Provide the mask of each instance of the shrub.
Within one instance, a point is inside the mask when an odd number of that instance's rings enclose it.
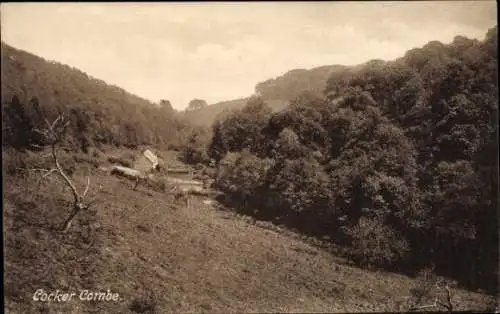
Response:
[[[365,266],[391,266],[395,263],[403,259],[409,251],[409,247],[407,241],[392,228],[382,223],[379,219],[373,218],[361,217],[355,226],[345,228],[345,232],[352,239],[350,255],[356,261]]]
[[[321,219],[322,215],[327,213],[325,211],[329,206],[331,195],[331,187],[329,177],[324,171],[323,167],[312,157],[304,157],[302,158],[289,160],[287,159],[279,161],[278,166],[273,169],[273,173],[268,177],[268,187],[275,197],[276,204],[268,203],[273,208],[281,207],[285,210],[291,213],[308,213],[313,219]]]
[[[100,164],[98,158],[85,156],[75,155],[73,158],[75,162],[82,163],[86,163],[92,165],[94,168],[98,168]]]
[[[167,184],[165,180],[164,179],[150,178],[146,178],[145,181],[145,185],[155,191],[160,192],[165,192],[167,188]]]
[[[45,152],[40,152],[38,153],[28,152],[24,153],[18,152],[11,156],[14,157],[18,160],[15,161],[16,167],[22,166],[22,169],[53,169],[54,165],[49,151]],[[59,162],[65,173],[71,176],[76,170],[76,161],[72,155],[60,149],[57,153]],[[3,155],[8,157],[11,153],[7,153]]]
[[[209,158],[206,149],[202,148],[198,148],[190,146],[184,146],[182,149],[182,160],[187,163],[190,164],[204,164],[208,162]]]
[[[100,150],[94,149],[92,153],[92,157],[96,158],[100,158],[101,157],[101,153],[98,151]]]
[[[246,149],[260,156],[265,149],[267,140],[263,131],[267,127],[272,110],[262,99],[256,98],[251,98],[244,107],[231,113],[222,119],[214,122],[212,129],[213,134],[211,142],[208,149],[208,155],[216,161],[220,161],[224,157],[226,153],[231,152],[240,151]]]
[[[26,168],[26,160],[25,162],[26,155],[18,150],[9,148],[2,151],[2,168],[6,174],[12,175],[18,173]]]
[[[239,153],[228,153],[224,159],[220,163],[215,182],[216,186],[222,190],[236,196],[243,201],[258,201],[255,195],[258,195],[257,191],[264,186],[267,172],[272,163],[272,160],[259,158],[246,151]]]
[[[182,145],[175,143],[170,143],[172,144],[168,144],[167,147],[168,150],[177,151],[181,151],[182,149]]]
[[[117,156],[112,156],[108,157],[108,161],[111,163],[116,164],[118,164],[122,166],[131,168],[132,167],[135,160],[135,156],[133,154],[129,153],[127,154],[122,154],[121,156],[115,157]]]
[[[189,164],[208,164],[210,160],[207,152],[211,139],[211,130],[200,127],[196,127],[187,135],[181,146],[181,157],[183,161]]]

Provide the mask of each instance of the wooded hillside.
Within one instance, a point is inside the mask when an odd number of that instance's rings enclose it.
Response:
[[[318,96],[322,95],[328,79],[333,73],[344,71],[349,67],[336,65],[319,67],[308,70],[302,69],[296,69],[289,71],[283,75],[256,84],[255,89],[255,94],[264,99],[273,111],[279,111],[288,106],[290,102],[303,93],[308,92]],[[187,120],[194,125],[203,126],[209,126],[218,119],[227,116],[231,111],[241,109],[250,98],[242,98],[233,100],[225,101],[213,104],[199,110],[185,112],[184,114]]]
[[[389,62],[375,60],[358,67],[346,68],[331,74],[322,97],[314,93],[301,94],[285,110],[274,113],[263,99],[254,98],[242,109],[215,123],[209,156],[219,161],[217,186],[232,196],[232,200],[255,215],[291,225],[305,232],[329,237],[346,248],[346,254],[361,264],[394,269],[415,269],[435,266],[440,272],[458,279],[469,286],[496,289],[498,258],[498,228],[497,219],[498,197],[498,133],[497,27],[489,31],[483,41],[472,40],[458,35],[450,45],[432,41],[423,47],[408,51],[402,58]]]
[[[106,144],[120,146],[156,145],[165,147],[170,144],[177,144],[187,126],[170,105],[162,107],[129,93],[122,89],[94,78],[79,70],[56,62],[52,62],[2,43],[2,69],[1,73],[2,87],[3,132],[4,144],[24,148],[39,141],[32,128],[43,123],[42,116],[46,116],[50,121],[63,112],[71,121],[68,140],[72,146],[85,150],[90,146]]]

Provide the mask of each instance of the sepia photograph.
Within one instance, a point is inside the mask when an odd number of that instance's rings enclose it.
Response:
[[[1,64],[4,313],[313,313],[500,312],[499,259],[498,64],[497,1],[476,1],[125,2],[9,2],[0,4]]]

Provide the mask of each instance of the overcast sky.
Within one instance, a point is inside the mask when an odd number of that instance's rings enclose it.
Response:
[[[334,64],[353,65],[376,58],[389,60],[403,55],[406,50],[423,45],[432,39],[448,43],[458,34],[473,38],[482,39],[488,29],[496,24],[496,1],[461,1],[430,2],[341,2],[179,3],[64,3],[1,3],[1,29],[2,41],[50,60],[55,60],[80,69],[93,76],[119,86],[149,100],[169,99],[176,108],[184,108],[192,98],[202,98],[210,103],[252,95],[256,83],[282,74],[288,70]]]

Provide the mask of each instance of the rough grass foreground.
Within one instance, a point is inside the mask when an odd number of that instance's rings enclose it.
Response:
[[[417,280],[399,275],[380,272],[371,272],[348,265],[345,261],[315,246],[293,233],[208,204],[203,197],[193,196],[190,208],[175,202],[172,196],[142,187],[133,192],[129,181],[100,173],[97,169],[88,169],[86,173],[76,170],[74,177],[76,184],[83,184],[89,170],[93,181],[103,185],[98,202],[92,212],[81,213],[67,234],[61,234],[57,228],[69,213],[70,196],[55,178],[39,182],[40,176],[28,173],[23,176],[7,176],[4,180],[5,278],[5,304],[7,313],[81,313],[86,312],[121,313],[210,312],[328,312],[406,311],[412,301],[412,290],[419,284]],[[33,295],[37,289],[78,293],[84,289],[91,291],[110,291],[120,295],[118,302],[82,301],[76,298],[69,302],[34,302]],[[457,310],[493,310],[495,300],[485,295],[454,289],[453,300]]]

